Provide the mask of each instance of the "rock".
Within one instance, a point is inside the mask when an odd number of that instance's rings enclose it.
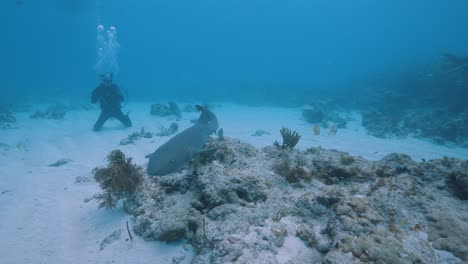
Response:
[[[198,175],[195,185],[196,183],[200,190],[200,200],[206,207],[211,208],[224,204],[231,203],[235,203],[240,204],[261,201],[265,200],[267,196],[266,187],[263,182],[259,178],[248,176],[244,176],[226,175],[222,176],[224,179],[220,181],[219,179],[215,180],[215,178],[221,176],[214,174]],[[216,181],[216,185],[211,184]]]
[[[173,264],[178,264],[185,260],[186,256],[184,255],[180,255],[182,256],[172,257],[171,262]]]
[[[176,116],[176,120],[180,120],[182,116],[181,111],[177,104],[174,102],[170,102],[168,103],[169,105],[169,109],[171,113],[172,114]]]
[[[168,105],[158,104],[153,104],[151,105],[150,114],[155,116],[166,117],[173,115],[176,117],[176,121],[181,119],[181,111],[177,104],[174,102],[169,102]]]
[[[387,108],[388,104],[385,103],[390,99],[386,97],[385,101],[375,105],[371,109],[362,112],[362,124],[366,128],[368,133],[374,136],[380,137],[405,136],[409,135],[429,139],[434,143],[443,145],[453,143],[462,146],[468,139],[468,131],[466,128],[466,123],[468,119],[468,114],[466,111],[456,112],[451,112],[447,109],[443,108],[439,109],[435,108],[408,108],[404,107],[396,109],[392,108]]]
[[[429,227],[428,240],[432,242],[432,244],[435,249],[444,250],[451,252],[456,256],[464,261],[468,261],[468,243],[467,239],[468,229],[468,212],[465,207],[465,210],[460,212],[443,210],[435,210],[427,215],[426,217],[429,221]]]
[[[123,230],[119,229],[115,231],[103,240],[100,244],[100,250],[102,251],[108,245],[116,241],[121,238],[122,231]]]
[[[327,102],[317,102],[316,104],[310,105],[305,106],[302,110],[302,115],[305,121],[309,123],[319,125],[322,127],[327,128],[330,126],[334,126],[337,128],[342,128],[346,127],[347,120],[343,118],[337,113],[336,109],[337,107]]]
[[[0,192],[1,195],[2,193],[2,195],[13,191],[11,190],[4,190]]]
[[[60,159],[53,163],[48,165],[48,166],[53,167],[59,167],[67,164],[71,162],[73,162],[73,160],[64,158],[62,159]]]
[[[124,145],[135,144],[137,140],[141,139],[142,138],[152,138],[152,133],[148,132],[145,131],[144,127],[139,131],[141,132],[134,132],[130,134],[125,138],[120,141],[120,145]]]
[[[176,241],[185,240],[193,246],[196,254],[191,263],[278,263],[278,253],[293,245],[297,251],[291,251],[287,261],[301,263],[457,263],[455,257],[445,256],[441,250],[433,250],[425,235],[427,231],[433,244],[444,250],[450,250],[460,259],[464,258],[462,234],[466,233],[466,207],[461,200],[453,196],[453,187],[447,185],[465,170],[465,161],[447,158],[421,162],[417,162],[404,155],[392,154],[379,161],[370,161],[338,151],[319,148],[312,148],[306,151],[296,150],[284,150],[271,146],[259,149],[225,136],[223,141],[211,138],[205,146],[205,151],[190,162],[185,168],[164,177],[144,178],[134,193],[124,200],[124,209],[135,217],[134,232],[143,238],[164,241]],[[289,183],[286,178],[292,168],[300,168],[312,177],[308,180],[299,179],[296,183]],[[447,208],[448,213],[444,210],[436,210],[453,220],[444,220],[443,216],[425,217],[426,213],[435,208]],[[273,165],[287,159],[288,165],[285,175],[276,172]],[[369,192],[370,186],[379,181],[378,188]]]
[[[12,113],[7,111],[1,112],[1,109],[0,112],[0,123],[15,123],[16,121],[16,119]]]
[[[151,105],[150,114],[153,115],[163,117],[170,116],[172,113],[169,107],[170,106],[168,106],[161,104],[153,104]]]
[[[38,111],[31,115],[30,118],[35,119],[46,119],[59,120],[64,119],[66,112],[70,110],[69,107],[66,106],[62,104],[54,104],[56,105],[51,105],[47,108],[45,112]]]
[[[156,136],[169,136],[175,134],[177,132],[178,128],[179,127],[177,123],[173,122],[170,126],[169,128],[162,127],[160,130],[160,132],[156,133]]]
[[[133,143],[136,141],[131,138],[124,138],[126,139],[122,139],[120,142],[120,145],[124,145],[135,144]]]
[[[454,190],[454,191],[457,196],[458,197],[463,200],[467,200],[468,198],[468,161],[465,161],[465,165],[450,174],[450,179],[451,185]]]
[[[216,134],[217,134],[219,140],[224,140],[224,130],[221,128],[219,128]]]
[[[315,233],[312,229],[306,226],[304,226],[299,230],[297,231],[296,236],[300,238],[300,239],[304,241],[305,245],[311,248],[314,248],[317,244],[318,243],[317,240]]]
[[[348,215],[352,210],[352,208],[346,205],[344,205],[340,204],[336,206],[335,211],[337,215]]]
[[[373,261],[379,263],[425,263],[420,256],[406,250],[403,244],[397,239],[388,234],[378,233],[380,234],[374,234],[362,238],[348,237],[342,241],[344,245],[343,250],[346,253],[351,251],[353,256],[361,261],[366,262]]]
[[[142,236],[147,239],[150,238],[161,241],[169,242],[176,241],[189,237],[201,226],[200,221],[201,216],[196,210],[189,208],[183,208],[177,207],[171,209],[171,214],[165,213],[152,217],[151,222],[152,224],[147,228],[143,225],[146,225],[148,218],[139,218],[134,228],[135,233]]]
[[[88,176],[77,176],[75,179],[75,183],[84,183],[95,182],[94,178],[90,175]]]
[[[0,150],[8,151],[10,148],[11,147],[7,144],[3,143],[0,142]]]
[[[9,129],[13,128],[13,124],[16,123],[16,119],[12,112],[11,112],[5,108],[0,106],[0,129]]]
[[[257,136],[270,135],[270,133],[266,131],[259,129],[260,130],[256,130],[255,133],[254,133],[250,136]]]
[[[350,203],[349,203],[356,213],[365,213],[367,209],[367,205],[368,203],[366,199],[359,197],[352,197]]]
[[[306,121],[313,124],[317,123],[321,123],[324,119],[324,114],[323,112],[319,110],[309,109],[303,109],[302,114],[302,115]]]

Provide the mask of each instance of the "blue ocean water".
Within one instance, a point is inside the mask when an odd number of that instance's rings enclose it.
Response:
[[[346,263],[369,261],[381,263],[460,263],[468,260],[466,243],[468,208],[468,0],[198,0],[0,0],[0,232],[0,250],[0,263],[209,263],[305,262]],[[114,86],[106,74],[113,73]],[[115,210],[99,210],[102,205]]]
[[[143,0],[130,2],[121,0],[5,0],[0,3],[2,40],[0,44],[2,55],[0,66],[2,97],[9,100],[78,99],[87,100],[91,91],[99,81],[94,68],[96,61],[96,28],[99,23],[107,28],[113,26],[117,28],[120,51],[118,55],[119,72],[115,79],[128,94],[131,100],[157,100],[163,98],[205,100],[219,100],[234,99],[259,104],[270,94],[305,102],[320,92],[338,93],[350,82],[364,79],[381,72],[431,61],[445,52],[460,54],[468,53],[468,2],[463,0],[441,1],[432,0],[396,1],[357,0],[353,1],[321,0],[254,0],[250,1],[216,0],[193,1],[185,0]]]

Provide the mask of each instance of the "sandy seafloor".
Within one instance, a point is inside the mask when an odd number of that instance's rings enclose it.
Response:
[[[64,120],[29,119],[31,113],[16,113],[17,121],[15,129],[0,130],[0,142],[9,146],[0,148],[0,263],[171,263],[173,257],[184,260],[180,263],[190,263],[193,253],[190,246],[179,243],[169,244],[143,240],[135,236],[133,241],[127,240],[126,221],[132,224],[131,216],[124,212],[120,204],[117,209],[109,211],[98,209],[96,201],[84,202],[100,191],[97,182],[75,183],[78,176],[91,177],[92,168],[106,164],[105,157],[111,150],[120,149],[128,156],[133,157],[136,164],[145,166],[146,156],[171,137],[142,138],[133,145],[120,146],[120,140],[144,127],[146,132],[158,132],[161,126],[166,126],[175,121],[174,117],[164,118],[151,116],[149,112],[150,103],[130,103],[125,107],[124,112],[130,111],[134,127],[125,128],[116,120],[109,121],[101,132],[93,132],[92,128],[100,110],[74,110],[67,113]],[[415,160],[439,158],[445,156],[468,159],[468,149],[435,145],[428,141],[414,138],[384,139],[368,136],[361,124],[358,113],[351,113],[347,128],[338,130],[337,135],[329,136],[327,128],[318,136],[313,135],[312,126],[301,119],[301,110],[297,108],[252,107],[230,104],[218,104],[213,109],[226,136],[249,143],[256,147],[271,145],[276,140],[282,141],[279,131],[283,125],[302,134],[298,147],[302,149],[319,146],[340,150],[372,160],[377,160],[392,152],[408,154]],[[293,241],[285,244],[277,259],[281,262],[287,262],[296,250]],[[100,250],[100,242],[120,227],[124,231],[121,238]],[[191,125],[190,120],[198,117],[198,113],[183,113],[179,131]],[[62,158],[71,159],[70,163],[60,167],[47,166]],[[252,135],[259,128],[272,134],[258,137]],[[35,105],[32,110],[44,110],[45,106]]]

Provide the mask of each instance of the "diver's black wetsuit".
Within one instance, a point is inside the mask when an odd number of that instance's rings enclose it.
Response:
[[[132,123],[128,115],[124,115],[121,110],[121,104],[124,100],[124,99],[117,85],[113,84],[108,84],[102,83],[93,91],[92,95],[91,100],[93,104],[100,100],[101,112],[99,117],[94,126],[94,131],[100,130],[105,122],[112,117],[116,118],[122,122],[126,127],[131,127]]]

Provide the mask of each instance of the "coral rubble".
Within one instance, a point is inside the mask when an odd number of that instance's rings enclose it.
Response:
[[[134,132],[130,134],[125,138],[120,141],[120,145],[124,145],[135,144],[136,141],[142,138],[152,138],[152,133],[148,132],[147,133],[143,127],[140,131],[141,132]]]
[[[5,108],[1,106],[0,107],[0,129],[7,129],[12,128],[12,126],[15,122],[16,124],[16,119],[12,112]]]
[[[59,120],[64,119],[66,112],[68,112],[71,108],[66,106],[62,104],[53,104],[55,105],[50,105],[44,112],[40,111],[36,111],[34,114],[30,115],[30,118],[35,119],[46,119]]]
[[[334,105],[328,102],[322,102],[320,101],[310,105],[306,105],[302,110],[302,118],[309,123],[313,124],[320,125],[326,128],[333,125],[339,128],[344,128],[347,124],[347,120],[340,116],[340,115],[336,109],[338,109]]]
[[[165,117],[173,115],[175,116],[177,120],[180,120],[182,116],[181,111],[178,105],[174,102],[169,102],[168,105],[160,104],[153,104],[151,105],[150,114],[156,116]]]

